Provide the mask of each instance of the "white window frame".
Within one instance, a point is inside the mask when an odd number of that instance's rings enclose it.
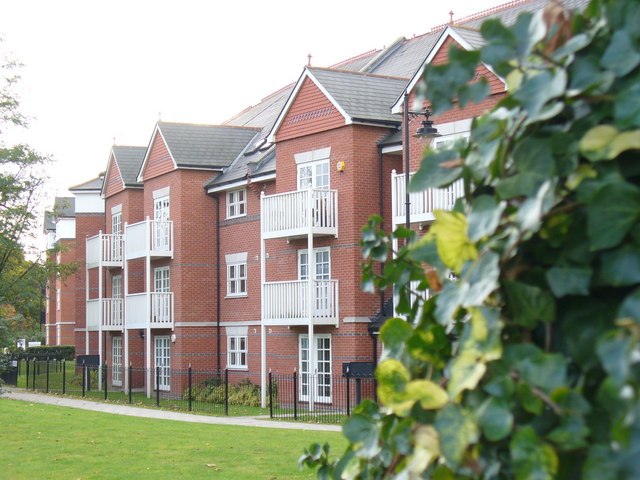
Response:
[[[112,339],[112,386],[122,386],[123,351],[122,342],[122,336],[113,336]]]
[[[171,345],[169,336],[154,336],[154,368],[160,368],[159,376],[154,369],[154,388],[155,388],[161,391],[170,391],[170,373]],[[159,378],[159,385],[156,383]]]
[[[241,369],[246,370],[248,369],[248,337],[245,335],[235,335],[227,337],[227,368],[239,370]]]
[[[164,267],[160,267],[154,268],[154,292],[165,293],[170,293],[170,268],[167,266]]]
[[[164,195],[154,199],[154,220],[170,220],[170,195]]]
[[[228,219],[241,217],[246,216],[247,206],[247,200],[246,189],[244,188],[227,192],[226,197],[226,218]]]
[[[123,212],[119,211],[118,212],[112,213],[111,220],[111,226],[112,234],[122,235],[122,213]]]
[[[111,284],[112,282],[111,288],[112,286],[111,298],[123,298],[122,295],[122,282],[123,278],[122,274],[117,274],[119,275],[113,275],[112,277]]]
[[[226,255],[227,289],[227,297],[246,297],[248,294],[248,279],[247,262],[248,252]]]
[[[316,256],[316,260],[315,264],[316,270],[314,273],[313,279],[318,280],[331,280],[331,251],[330,247],[319,247],[313,249],[313,252]],[[307,273],[305,273],[305,267],[308,272],[308,249],[298,250],[298,280],[307,280],[308,278]],[[319,262],[317,257],[319,254],[328,256],[326,261]],[[318,269],[320,265],[326,266],[325,271],[319,271]]]
[[[309,371],[308,352],[308,334],[299,334],[299,353],[300,389],[300,401],[310,401],[309,392],[313,391],[313,397],[311,400],[315,403],[331,403],[332,393],[332,343],[330,334],[318,334],[314,335],[314,357],[315,363],[312,367],[312,372]],[[323,354],[321,360],[319,353]],[[318,345],[320,341],[323,345]]]
[[[297,183],[299,191],[306,190],[310,188],[315,189],[321,189],[328,190],[330,187],[330,176],[329,159],[325,159],[317,161],[304,163],[297,165]]]

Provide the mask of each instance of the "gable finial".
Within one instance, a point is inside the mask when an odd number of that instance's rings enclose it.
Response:
[[[449,12],[450,18],[450,22],[448,22],[452,25],[454,24],[453,15],[454,17],[454,12],[452,10]]]
[[[312,55],[310,53],[306,56],[308,56],[308,62],[307,66],[311,66],[311,61]]]
[[[158,122],[159,122],[163,121],[161,119],[161,112],[158,112]]]

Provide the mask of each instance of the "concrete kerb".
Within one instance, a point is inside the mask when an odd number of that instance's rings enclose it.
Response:
[[[146,408],[84,400],[60,396],[37,393],[5,386],[0,392],[0,398],[5,398],[29,402],[46,404],[120,415],[198,423],[251,427],[327,431],[340,431],[342,427],[335,425],[313,424],[306,423],[274,421],[266,417],[237,416],[233,417],[217,417]]]

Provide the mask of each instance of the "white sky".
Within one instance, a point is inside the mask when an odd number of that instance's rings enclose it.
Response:
[[[19,91],[23,113],[33,118],[27,130],[4,129],[0,141],[7,143],[25,142],[43,154],[51,154],[56,161],[51,169],[50,195],[65,195],[68,187],[90,180],[106,167],[109,151],[115,137],[116,144],[146,146],[160,113],[163,121],[218,124],[279,88],[297,80],[311,52],[314,66],[329,66],[349,57],[390,44],[400,36],[410,37],[428,32],[434,26],[448,22],[450,9],[459,18],[502,3],[498,0],[397,0],[393,1],[323,0],[316,2],[285,0],[206,1],[202,0],[2,0],[0,11],[0,33],[5,41],[0,44],[0,55],[7,51],[24,65]]]

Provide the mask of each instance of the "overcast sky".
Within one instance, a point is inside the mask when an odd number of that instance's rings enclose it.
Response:
[[[390,44],[400,36],[410,37],[428,32],[432,27],[448,22],[450,9],[457,19],[502,3],[494,0],[397,0],[393,1],[323,0],[316,2],[294,1],[115,0],[2,0],[0,17],[1,53],[8,53],[24,64],[19,91],[22,103],[22,112],[33,118],[27,130],[5,129],[0,140],[6,143],[26,142],[41,153],[54,156],[50,186],[51,195],[65,195],[67,188],[91,179],[104,169],[114,140],[119,145],[147,146],[154,126],[159,117],[164,121],[217,124],[283,86],[296,81],[311,53],[314,66],[329,66],[349,57]]]

